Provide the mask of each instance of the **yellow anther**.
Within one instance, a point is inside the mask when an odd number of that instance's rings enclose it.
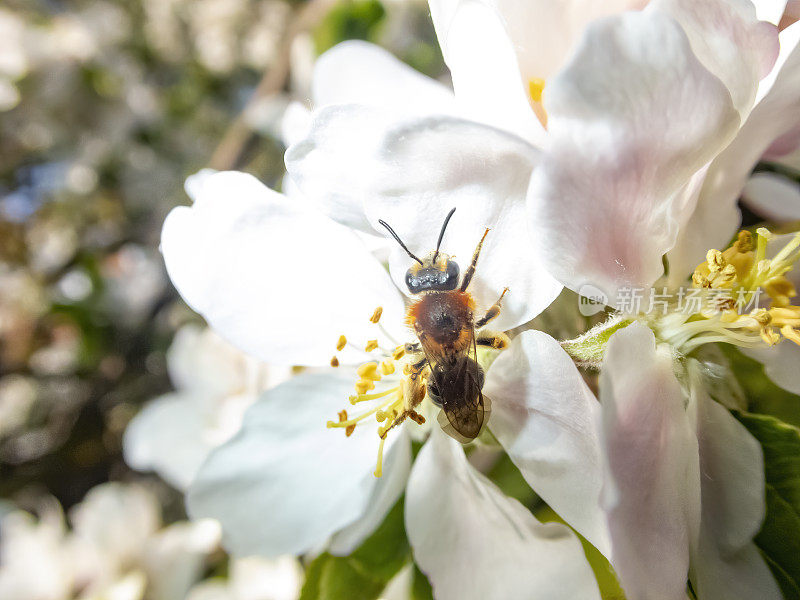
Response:
[[[345,336],[341,334],[338,340],[336,348],[337,348],[337,351],[341,351],[345,346],[347,344],[347,340]]]
[[[733,246],[738,252],[744,253],[749,252],[754,250],[754,246],[752,236],[749,231],[743,230],[738,232],[737,240]]]
[[[772,322],[772,317],[767,310],[762,308],[763,309],[757,309],[751,312],[750,316],[757,321],[759,325],[764,326],[768,325]]]
[[[395,373],[395,367],[394,362],[388,360],[384,360],[380,365],[380,370],[383,375],[389,375]]]
[[[378,371],[378,364],[371,362],[369,363],[365,363],[358,367],[357,373],[362,379],[374,381],[380,381],[381,375]]]
[[[376,419],[378,422],[382,422],[388,418],[389,414],[382,410],[378,410],[376,413]]]
[[[366,352],[370,352],[378,348],[378,344],[377,340],[369,340],[366,345],[365,350]]]
[[[707,252],[706,261],[709,269],[711,273],[719,272],[725,265],[725,261],[721,251],[714,249],[712,249]]]
[[[545,85],[545,80],[540,78],[531,78],[528,83],[529,84],[528,88],[530,99],[534,102],[541,102]]]
[[[798,345],[800,345],[800,333],[789,325],[786,325],[781,328],[781,334],[787,339],[793,342]]]
[[[364,394],[368,391],[375,388],[374,382],[369,380],[361,380],[355,383],[355,389],[358,394]]]
[[[370,318],[370,322],[377,324],[382,316],[383,308],[379,306],[375,310],[373,314]]]
[[[405,352],[405,348],[401,345],[402,346],[397,346],[392,353],[392,357],[394,360],[398,360],[404,356]]]
[[[339,362],[337,357],[335,356],[334,355],[331,359],[330,363],[331,367],[337,367],[339,366]]]
[[[776,344],[780,341],[780,335],[768,328],[763,328],[760,333],[762,339],[768,346],[772,346]]]

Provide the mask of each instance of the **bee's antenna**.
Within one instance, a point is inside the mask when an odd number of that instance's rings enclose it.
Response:
[[[399,237],[395,231],[383,220],[378,220],[379,224],[386,228],[392,236],[398,243],[407,253],[410,257],[416,261],[421,265],[423,265],[423,261],[421,260],[411,252]]]
[[[448,214],[445,219],[440,232],[432,262],[436,262],[435,261],[438,255],[440,246],[446,229],[449,222],[456,209],[455,206]]]

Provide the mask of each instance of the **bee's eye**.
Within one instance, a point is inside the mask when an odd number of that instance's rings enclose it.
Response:
[[[452,260],[448,260],[444,270],[436,267],[411,268],[407,271],[405,280],[410,293],[415,294],[425,291],[450,291],[455,289],[458,285],[460,270],[458,264]]]

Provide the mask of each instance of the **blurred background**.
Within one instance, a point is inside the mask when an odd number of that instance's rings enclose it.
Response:
[[[289,101],[308,102],[311,68],[317,55],[340,41],[355,38],[379,43],[425,74],[440,77],[445,72],[425,2],[237,0],[5,0],[0,8],[0,536],[0,599],[7,600],[82,598],[232,598],[253,600],[296,597],[299,578],[297,563],[230,562],[220,549],[214,523],[187,523],[181,493],[206,450],[230,435],[256,391],[288,375],[250,362],[207,332],[169,284],[158,249],[161,223],[172,206],[189,203],[182,186],[186,177],[204,167],[245,169],[279,190],[283,173],[281,121]],[[168,420],[194,423],[195,431],[157,428]],[[211,364],[214,379],[196,384],[195,377]]]

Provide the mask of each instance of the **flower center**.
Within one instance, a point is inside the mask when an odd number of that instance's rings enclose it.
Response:
[[[427,388],[426,384],[429,373],[429,369],[426,362],[414,362],[413,357],[416,353],[413,344],[399,345],[390,351],[381,347],[376,340],[370,340],[364,348],[364,352],[371,353],[377,351],[378,357],[360,365],[357,370],[358,379],[355,384],[356,394],[349,397],[350,405],[365,403],[371,404],[370,408],[351,418],[345,409],[338,413],[338,421],[327,421],[327,428],[343,428],[347,437],[351,436],[356,427],[369,422],[374,418],[377,425],[377,433],[380,439],[376,468],[374,473],[375,477],[381,477],[384,445],[389,431],[409,418],[420,425],[425,424],[425,418],[416,410],[425,398]],[[382,311],[380,306],[369,320],[378,326]],[[345,336],[341,336],[336,349],[340,351],[349,343]],[[331,362],[332,366],[338,366],[338,360],[335,356]],[[381,383],[382,389],[376,390],[376,383]]]
[[[661,337],[687,353],[706,342],[725,342],[744,347],[771,346],[786,338],[800,345],[800,307],[790,305],[790,299],[797,295],[795,288],[785,275],[792,270],[800,255],[800,233],[795,234],[789,242],[771,259],[766,258],[767,243],[775,237],[767,229],[759,228],[755,244],[750,233],[745,231],[740,232],[736,241],[725,251],[709,250],[705,262],[697,267],[692,277],[693,286],[701,295],[697,310],[680,312],[673,310],[655,322],[654,327]],[[769,305],[765,308],[761,305],[767,300]]]

